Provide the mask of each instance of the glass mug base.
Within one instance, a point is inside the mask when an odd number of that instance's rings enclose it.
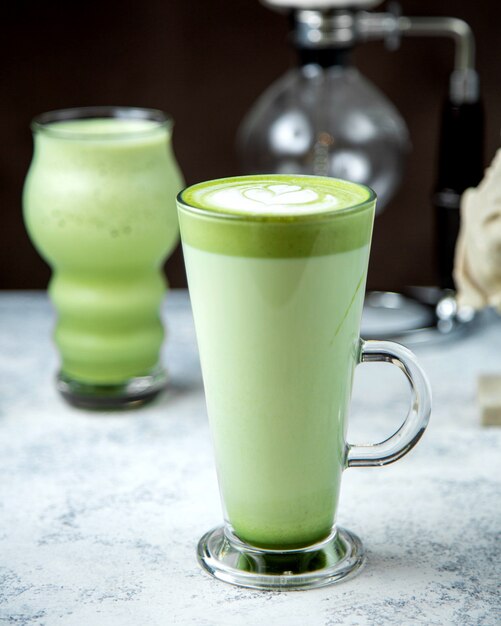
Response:
[[[158,366],[147,375],[134,377],[122,383],[117,384],[105,385],[86,383],[72,379],[62,371],[57,374],[56,387],[60,393],[68,403],[79,408],[108,410],[134,408],[150,402],[167,386],[167,374],[164,368]]]
[[[243,543],[230,532],[221,526],[206,533],[199,541],[197,553],[198,560],[203,569],[216,578],[225,582],[248,588],[277,591],[304,590],[339,583],[356,574],[360,571],[365,561],[365,551],[359,538],[348,530],[338,527],[323,541],[306,548],[282,551],[260,549]]]

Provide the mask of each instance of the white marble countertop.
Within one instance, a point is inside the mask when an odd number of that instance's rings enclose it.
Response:
[[[269,593],[237,588],[212,579],[197,566],[195,548],[201,534],[222,521],[192,320],[186,293],[172,291],[164,311],[170,332],[164,355],[171,377],[170,390],[147,407],[124,413],[90,413],[69,407],[56,393],[53,382],[58,359],[50,339],[53,315],[44,293],[4,293],[0,295],[0,624],[31,626],[129,626],[147,625],[246,626],[253,625],[322,626],[372,624],[444,624],[478,625],[499,624],[501,451],[501,429],[480,427],[475,394],[478,373],[501,372],[501,320],[496,319],[462,341],[418,349],[418,355],[429,375],[434,393],[434,408],[429,429],[415,450],[403,460],[384,468],[350,469],[345,473],[338,522],[360,534],[368,553],[367,566],[359,576],[337,586],[303,592]],[[406,386],[399,373],[383,365],[363,366],[357,369],[350,429],[351,441],[382,439],[391,433],[407,406]]]

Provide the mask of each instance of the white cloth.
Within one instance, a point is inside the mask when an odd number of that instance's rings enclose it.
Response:
[[[459,304],[471,306],[478,309],[488,306],[494,307],[501,312],[501,150],[499,148],[492,163],[478,187],[467,189],[461,199],[461,227],[456,248],[454,276]]]

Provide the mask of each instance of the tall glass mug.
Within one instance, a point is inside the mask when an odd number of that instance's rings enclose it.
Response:
[[[337,582],[358,571],[364,560],[363,546],[354,534],[334,525],[342,472],[349,466],[381,466],[401,458],[415,445],[426,427],[430,412],[430,390],[425,376],[409,350],[391,342],[361,341],[359,334],[376,197],[371,188],[331,178],[278,175],[261,175],[209,181],[185,189],[178,197],[180,225],[225,520],[225,525],[208,532],[199,542],[198,557],[202,567],[219,579],[247,587],[267,589],[303,589]],[[355,366],[361,362],[390,362],[402,370],[411,384],[411,409],[398,431],[383,443],[360,446],[346,443],[347,418]]]
[[[133,406],[153,398],[165,385],[166,375],[159,358],[164,333],[160,316],[160,305],[167,289],[161,266],[179,238],[175,197],[183,183],[171,147],[172,121],[160,111],[131,108],[94,107],[56,111],[41,115],[32,122],[35,146],[33,160],[25,183],[23,203],[26,227],[34,244],[53,269],[49,292],[58,316],[55,338],[61,359],[58,389],[72,404],[93,408]]]

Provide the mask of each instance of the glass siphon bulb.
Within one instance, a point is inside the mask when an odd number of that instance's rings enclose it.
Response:
[[[324,67],[312,62],[291,70],[269,87],[259,98],[243,121],[237,137],[237,148],[244,173],[296,173],[337,177],[369,185],[377,192],[379,211],[387,204],[396,191],[402,179],[406,156],[410,147],[409,135],[405,122],[391,102],[354,67],[339,65]]]

